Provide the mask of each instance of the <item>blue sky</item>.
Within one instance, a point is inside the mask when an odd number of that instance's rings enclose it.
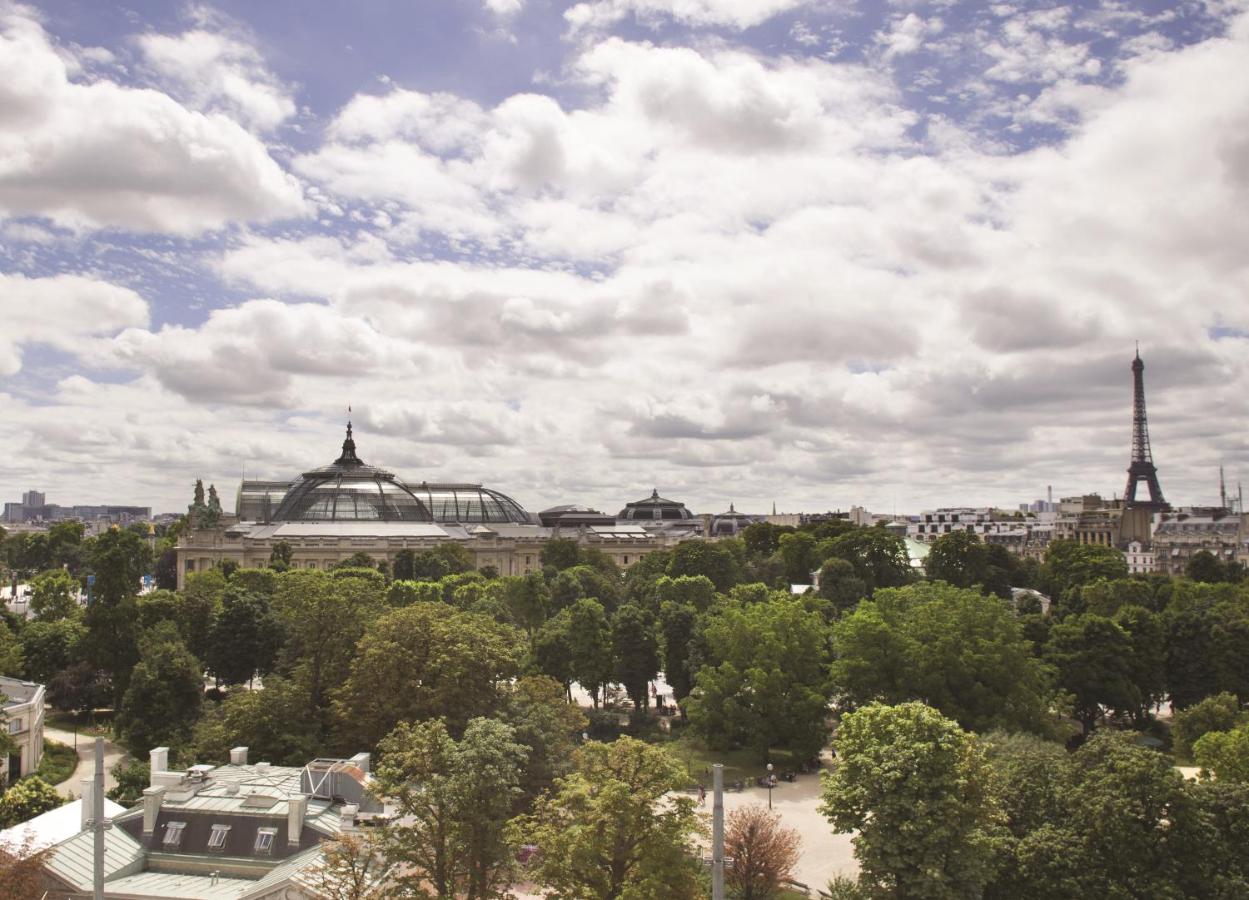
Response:
[[[0,434],[16,462],[0,475],[3,498],[38,487],[60,502],[139,502],[176,510],[196,476],[232,492],[240,474],[289,476],[332,457],[348,403],[354,407],[362,456],[414,479],[483,480],[533,508],[573,501],[614,509],[658,486],[700,511],[849,507],[907,511],[947,503],[1016,503],[1044,494],[1121,490],[1129,444],[1131,347],[1143,344],[1156,458],[1172,502],[1211,503],[1220,464],[1249,476],[1249,442],[1233,424],[1249,412],[1249,216],[1249,14],[1241,0],[1172,3],[751,0],[444,0],[440,2],[0,3],[0,394],[7,410]]]

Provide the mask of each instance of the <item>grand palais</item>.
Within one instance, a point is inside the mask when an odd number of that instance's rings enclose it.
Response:
[[[615,517],[577,505],[558,506],[535,515],[504,494],[479,484],[406,482],[387,470],[367,464],[358,457],[350,423],[340,456],[328,465],[306,472],[291,481],[244,480],[239,487],[234,515],[224,515],[211,527],[200,527],[193,516],[177,548],[178,586],[183,588],[186,575],[232,561],[243,567],[266,566],[278,541],[290,545],[292,568],[326,569],[360,551],[391,564],[401,550],[425,551],[444,541],[458,541],[472,553],[476,567],[494,566],[502,575],[523,574],[540,568],[539,555],[544,544],[555,537],[570,538],[595,546],[625,569],[646,553],[691,538],[729,535],[753,519],[731,510],[721,516],[696,516],[681,503],[661,497],[657,490],[644,499],[629,503]]]

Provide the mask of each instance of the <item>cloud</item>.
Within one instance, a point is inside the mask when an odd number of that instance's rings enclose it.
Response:
[[[192,235],[239,220],[262,221],[301,215],[305,208],[299,184],[269,156],[264,146],[233,121],[221,115],[192,112],[158,91],[128,88],[103,80],[86,83],[71,82],[64,61],[37,21],[20,6],[0,13],[0,215],[40,215],[73,229],[111,227]]]
[[[149,33],[141,35],[136,39],[144,63],[188,105],[197,110],[221,112],[259,131],[270,131],[295,115],[296,107],[289,88],[281,83],[266,66],[260,52],[241,36],[203,28],[196,28],[176,35]]]
[[[45,344],[70,353],[80,353],[85,339],[95,336],[109,335],[128,327],[147,325],[148,307],[146,301],[132,290],[84,276],[64,275],[32,279],[21,274],[0,274],[0,303],[4,310],[4,328],[0,332],[0,375],[12,376],[22,368],[22,346],[29,344]]]
[[[667,18],[687,25],[703,27],[713,26],[726,27],[742,30],[758,25],[778,15],[806,4],[810,0],[594,0],[578,3],[563,13],[572,33],[603,30],[630,16],[635,17],[640,23],[655,25]]]

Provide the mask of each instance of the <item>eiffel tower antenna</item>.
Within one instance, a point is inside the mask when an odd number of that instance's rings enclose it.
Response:
[[[1222,509],[1230,509],[1228,502],[1224,476],[1224,467],[1220,465],[1219,470],[1220,492],[1220,505]]]
[[[1157,476],[1157,471],[1152,459],[1147,420],[1143,376],[1144,364],[1140,357],[1138,341],[1135,357],[1131,365],[1134,383],[1132,451],[1124,497],[1124,508],[1140,508],[1158,511],[1170,509],[1162,494]],[[1149,501],[1136,499],[1137,486],[1143,481],[1148,485],[1150,496]]]

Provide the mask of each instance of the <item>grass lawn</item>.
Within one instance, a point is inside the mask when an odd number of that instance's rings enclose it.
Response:
[[[710,767],[716,762],[724,765],[724,780],[727,785],[735,781],[742,781],[749,785],[753,784],[754,779],[766,774],[766,764],[755,751],[747,750],[717,751],[708,749],[695,737],[685,732],[677,737],[658,742],[667,747],[674,756],[684,764],[692,782],[702,779],[709,788],[710,780]],[[788,769],[799,769],[799,762],[789,751],[773,749],[770,756],[776,775]]]
[[[82,736],[111,738],[113,712],[108,710],[91,713],[73,714],[61,711],[49,711],[45,717],[45,723],[49,726],[59,730],[72,732],[76,730]]]
[[[55,741],[45,739],[44,744],[43,755],[35,774],[49,784],[54,785],[61,783],[70,777],[78,764],[78,756],[72,747]]]

